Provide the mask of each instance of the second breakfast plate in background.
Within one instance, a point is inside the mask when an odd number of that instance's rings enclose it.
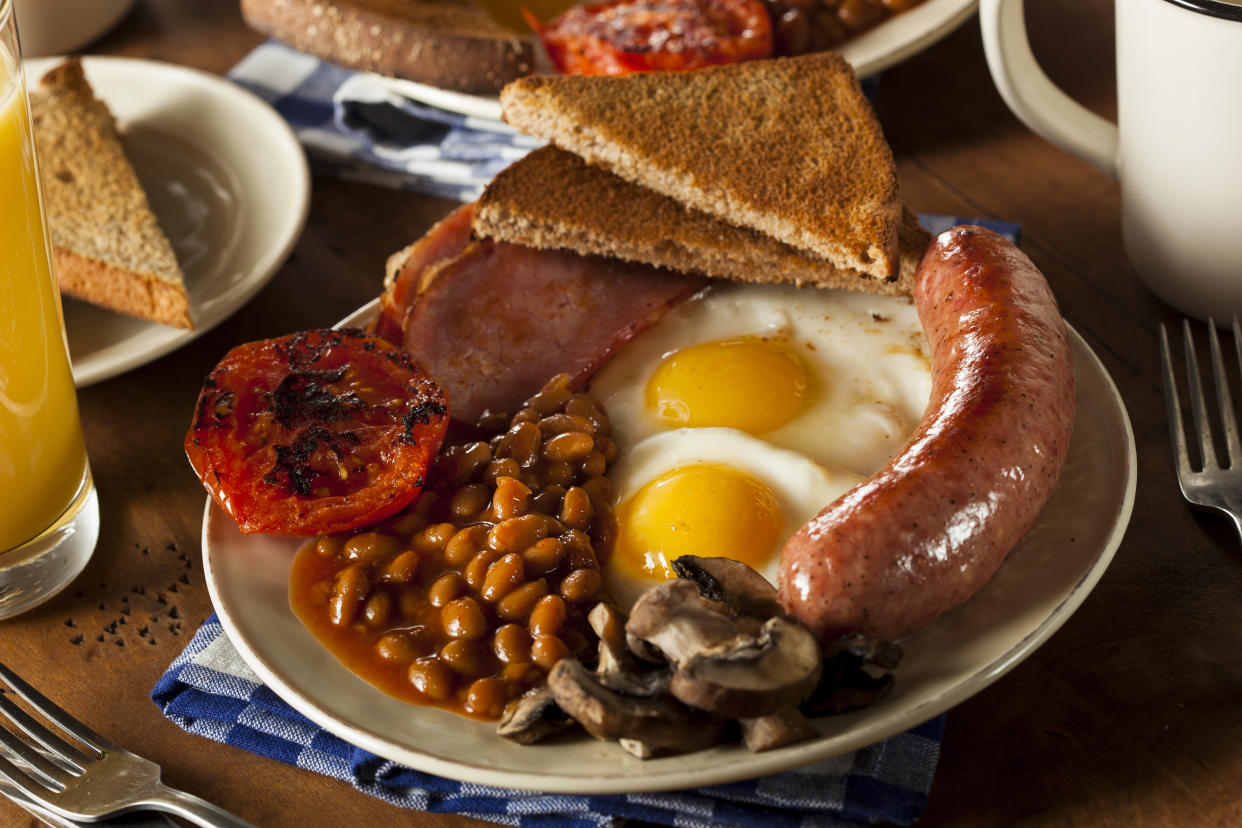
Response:
[[[979,0],[925,0],[910,10],[896,15],[878,26],[844,43],[837,49],[853,67],[860,78],[875,74],[908,58],[927,48],[956,29],[975,13]],[[473,117],[501,121],[500,105],[497,96],[473,95],[439,88],[406,80],[376,76],[376,80],[411,99],[443,110]]]
[[[195,329],[188,331],[119,315],[66,297],[63,305],[75,383],[83,387],[145,364],[185,344],[214,327],[251,299],[279,269],[303,231],[309,203],[309,173],[303,150],[284,120],[262,100],[221,77],[189,68],[145,60],[105,57],[84,57],[83,68],[97,96],[107,104],[118,123],[128,153],[161,224],[170,239],[185,274]],[[42,75],[59,59],[26,60],[27,84],[33,89]]]
[[[814,720],[820,738],[755,755],[736,743],[704,751],[642,761],[609,744],[583,736],[523,747],[499,738],[492,723],[471,720],[437,709],[413,706],[388,696],[348,671],[305,629],[290,608],[288,579],[293,557],[303,541],[295,538],[241,534],[235,523],[209,500],[203,526],[204,569],[211,599],[227,635],[242,657],[273,691],[317,725],[363,749],[419,770],[467,782],[538,791],[595,794],[674,790],[721,784],[783,771],[862,748],[922,723],[979,692],[1028,656],[1073,614],[1106,570],[1129,522],[1136,486],[1135,446],[1128,417],[1112,380],[1088,345],[1071,329],[1079,405],[1068,458],[1056,490],[1036,525],[981,592],[919,633],[902,641],[904,652],[892,694],[869,709]],[[375,313],[375,301],[342,323],[362,326]]]

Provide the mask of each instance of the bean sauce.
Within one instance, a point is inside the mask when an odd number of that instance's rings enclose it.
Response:
[[[314,636],[348,668],[389,694],[411,702],[432,705],[480,719],[497,719],[507,702],[542,682],[556,661],[570,655],[591,660],[597,643],[585,614],[605,593],[600,567],[611,550],[615,532],[611,488],[603,473],[617,454],[606,415],[590,397],[569,392],[564,376],[554,379],[490,439],[445,447],[430,472],[428,485],[412,507],[377,526],[346,534],[319,537],[301,548],[292,567],[290,593],[294,611]]]

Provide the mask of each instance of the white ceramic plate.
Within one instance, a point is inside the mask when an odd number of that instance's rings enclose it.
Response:
[[[75,382],[80,388],[145,364],[185,344],[214,327],[247,302],[274,275],[295,244],[305,223],[309,201],[309,174],[303,150],[283,119],[261,99],[220,77],[179,66],[137,59],[88,57],[82,61],[89,82],[116,117],[132,161],[161,225],[169,236],[185,275],[195,329],[188,331],[119,315],[66,297],[63,305]],[[33,88],[42,74],[60,59],[52,58],[26,61],[27,83]]]
[[[640,761],[615,746],[583,736],[525,748],[496,737],[493,726],[434,709],[408,705],[378,691],[340,665],[304,628],[288,607],[288,574],[299,540],[269,536],[244,536],[229,517],[208,502],[203,529],[204,562],[209,592],[223,626],[245,660],[276,693],[321,727],[369,751],[417,769],[469,782],[553,792],[610,793],[682,789],[749,778],[796,767],[863,747],[919,724],[985,688],[1028,655],[1068,619],[1102,576],[1121,540],[1132,509],[1136,477],[1135,447],[1127,414],[1109,375],[1083,340],[1071,330],[1079,394],[1078,412],[1069,456],[1056,491],[1034,529],[979,595],[902,643],[905,651],[892,695],[870,709],[815,720],[820,739],[757,755],[736,744],[682,756]],[[345,321],[356,325],[373,313],[374,303]]]
[[[974,14],[978,0],[926,0],[913,9],[895,16],[882,24],[843,44],[838,51],[851,63],[859,77],[867,77],[902,61],[924,49],[949,34]],[[483,119],[500,120],[501,112],[497,97],[466,94],[414,82],[377,76],[376,80],[413,100],[445,110]]]

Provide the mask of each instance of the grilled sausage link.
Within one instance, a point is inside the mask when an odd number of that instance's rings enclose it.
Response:
[[[932,390],[925,416],[905,447],[881,470],[828,506],[786,543],[780,563],[780,599],[788,612],[824,637],[855,630],[890,640],[909,634],[970,597],[989,580],[1012,547],[1028,532],[1052,492],[1067,453],[1075,411],[1075,375],[1065,326],[1047,282],[1026,256],[1007,240],[981,227],[957,227],[938,236],[925,253],[916,276],[915,303],[932,349]]]

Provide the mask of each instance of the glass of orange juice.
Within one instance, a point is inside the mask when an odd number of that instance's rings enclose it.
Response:
[[[43,210],[28,103],[11,0],[0,0],[0,619],[34,607],[57,593],[82,571],[93,552],[99,529],[98,504],[85,450]]]

